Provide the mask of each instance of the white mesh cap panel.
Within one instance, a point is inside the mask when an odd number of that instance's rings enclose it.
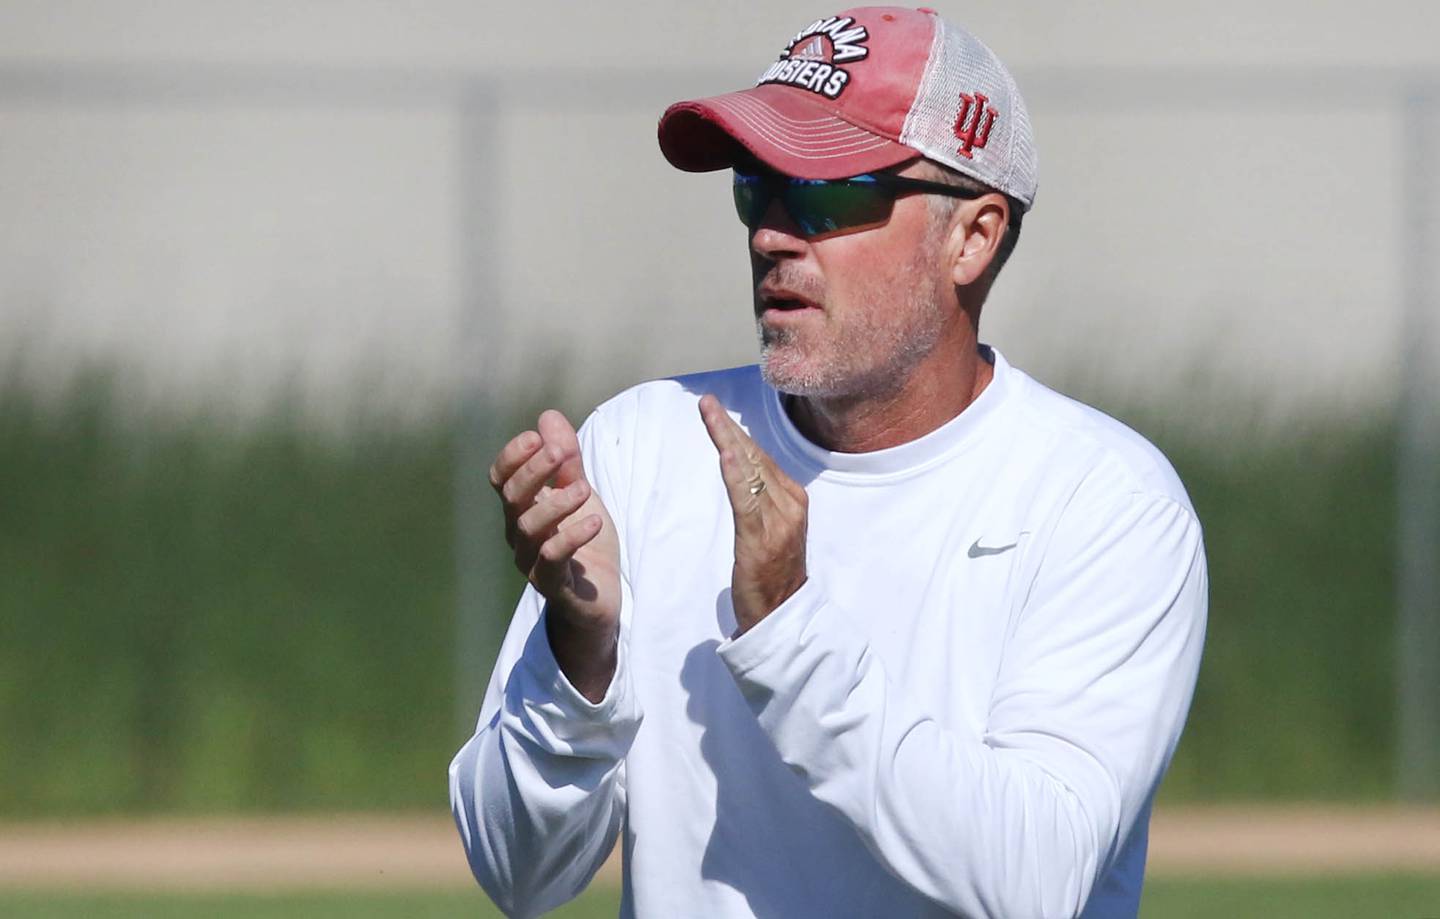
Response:
[[[1021,200],[1027,209],[1033,204],[1038,182],[1037,155],[1027,111],[1013,77],[988,48],[967,31],[936,17],[936,29],[930,57],[914,102],[903,125],[900,142],[939,162]],[[980,130],[967,158],[961,151],[964,144],[956,132],[964,97],[986,96],[986,109],[994,109],[995,116],[983,146],[979,146]],[[977,112],[972,100],[966,121],[967,126],[983,129],[986,112]]]

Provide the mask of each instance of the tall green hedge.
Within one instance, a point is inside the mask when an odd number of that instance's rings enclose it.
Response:
[[[42,402],[17,385],[0,387],[0,804],[0,816],[440,807],[444,800],[443,768],[456,742],[452,639],[455,601],[453,490],[455,430],[445,421],[399,430],[363,425],[343,435],[319,433],[282,412],[246,427],[118,409],[108,382],[93,380],[56,402]],[[1211,634],[1191,721],[1164,793],[1170,799],[1377,798],[1389,793],[1392,769],[1392,438],[1387,428],[1318,430],[1201,445],[1163,435],[1158,438],[1186,479],[1205,525],[1212,576]],[[495,615],[509,608],[508,584]]]
[[[1265,798],[1378,799],[1392,793],[1395,769],[1395,434],[1388,423],[1364,426],[1294,430],[1285,435],[1228,440],[1201,448],[1177,445],[1168,450],[1189,490],[1204,527],[1211,582],[1209,629],[1200,679],[1187,728],[1163,792],[1176,799]]]
[[[422,806],[443,800],[443,749],[452,740],[449,651],[454,602],[451,520],[452,435],[445,425],[393,434],[375,428],[344,439],[315,435],[282,415],[240,432],[200,420],[172,421],[126,417],[101,385],[81,387],[59,405],[43,410],[19,391],[6,392],[0,410],[0,761],[0,812],[8,814]]]

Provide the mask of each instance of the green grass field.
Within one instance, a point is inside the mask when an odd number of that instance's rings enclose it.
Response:
[[[204,916],[208,919],[487,919],[502,915],[478,892],[434,893],[259,895],[211,895],[77,894],[0,892],[0,915],[24,919],[176,919]],[[1440,916],[1440,876],[1397,876],[1309,879],[1153,879],[1148,882],[1141,913],[1148,919],[1355,919],[1381,916],[1405,919]],[[591,890],[576,901],[549,915],[562,919],[598,919],[616,916],[619,896],[614,890]]]

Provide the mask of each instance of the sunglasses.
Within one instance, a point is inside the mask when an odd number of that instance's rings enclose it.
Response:
[[[734,173],[733,192],[736,211],[742,223],[753,232],[776,197],[806,238],[882,224],[889,219],[895,199],[902,194],[923,193],[973,199],[987,193],[939,183],[882,173],[871,173],[838,180],[801,179],[772,172],[756,172],[737,168]]]

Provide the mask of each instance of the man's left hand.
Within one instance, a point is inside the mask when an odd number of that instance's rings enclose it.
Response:
[[[719,455],[721,471],[733,512],[735,536],[732,600],[737,624],[736,635],[743,634],[796,592],[806,581],[806,533],[808,517],[808,496],[803,487],[787,476],[728,414],[715,396],[702,396],[699,405],[701,416]]]

